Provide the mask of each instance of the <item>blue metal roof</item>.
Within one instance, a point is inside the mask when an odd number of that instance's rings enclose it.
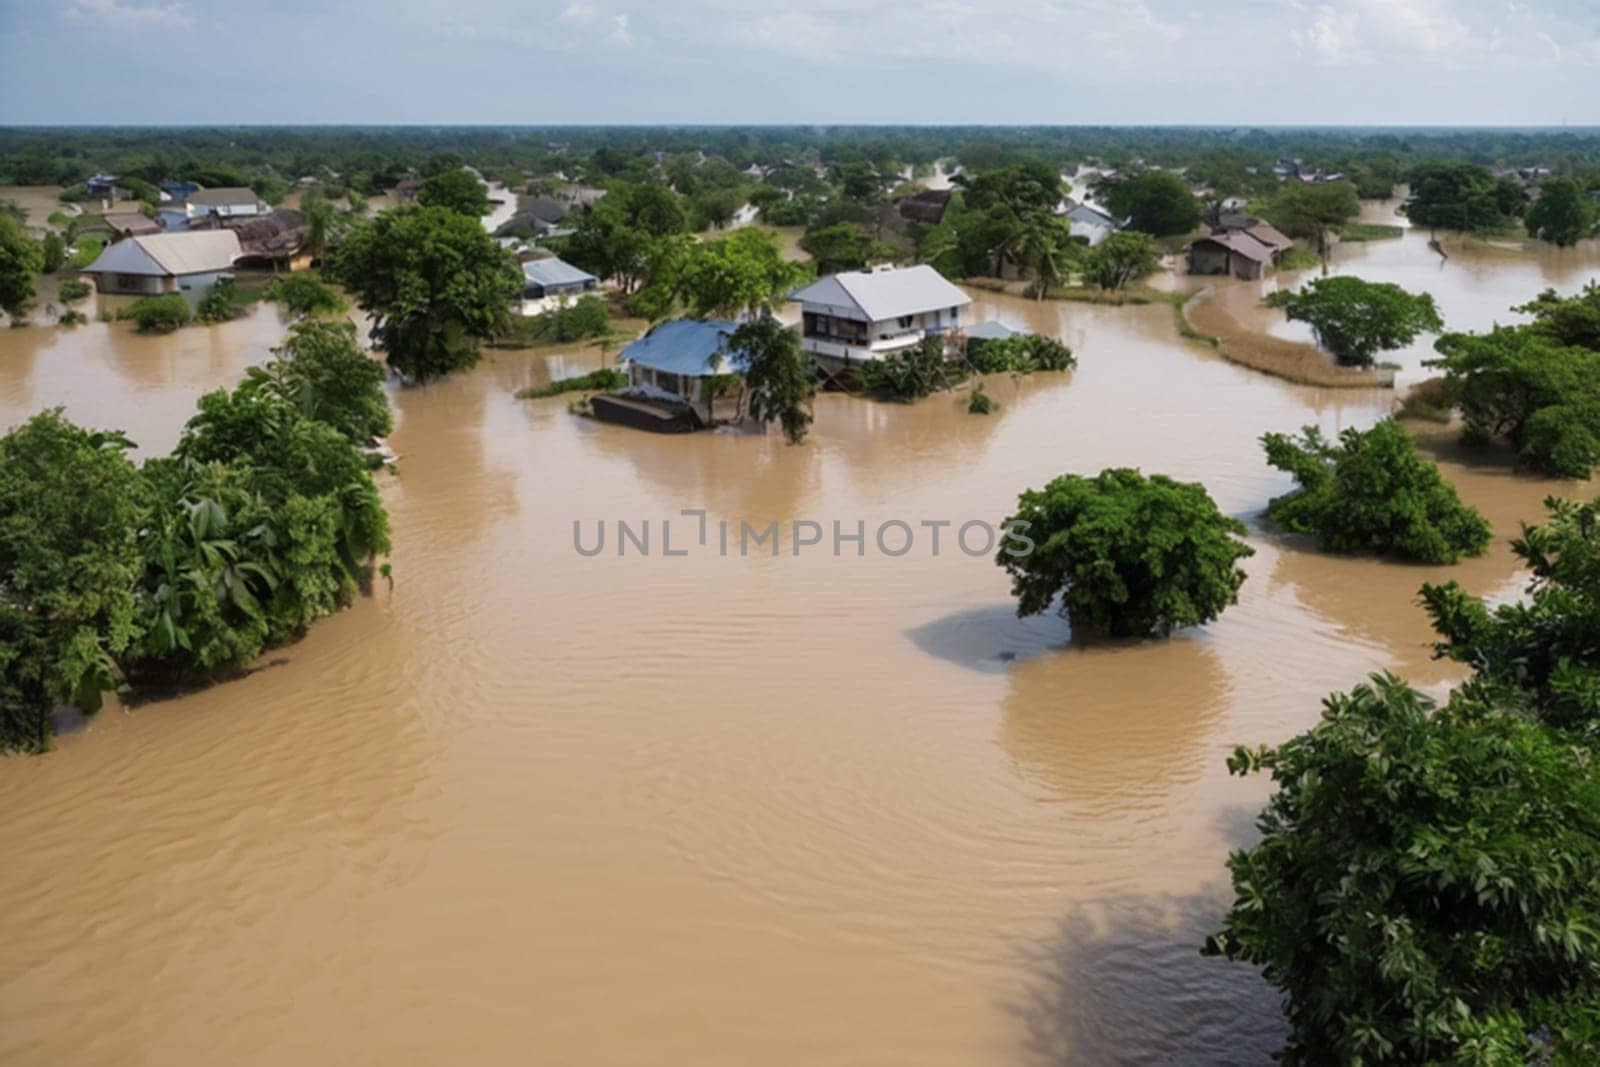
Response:
[[[966,335],[969,339],[988,340],[999,340],[1022,334],[1026,334],[1031,331],[1011,328],[996,320],[988,320],[965,329]]]
[[[732,321],[681,319],[660,325],[622,350],[621,357],[633,363],[667,373],[696,376],[743,371],[747,361],[742,354],[729,351],[728,335],[737,327]],[[715,367],[711,365],[711,357],[721,355],[722,361]]]
[[[546,287],[554,287],[597,282],[596,277],[557,258],[549,258],[525,262],[521,267],[527,282]]]

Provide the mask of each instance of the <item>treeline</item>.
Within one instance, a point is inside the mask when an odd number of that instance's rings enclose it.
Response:
[[[389,550],[388,518],[372,476],[367,446],[392,425],[381,367],[362,352],[347,321],[305,320],[294,325],[271,361],[255,369],[234,389],[204,395],[172,454],[135,463],[127,454],[134,444],[118,432],[80,429],[57,410],[42,412],[0,440],[0,750],[36,751],[49,746],[54,711],[67,703],[93,710],[106,690],[207,682],[241,670],[266,649],[297,638],[313,621],[348,604],[376,557]]]

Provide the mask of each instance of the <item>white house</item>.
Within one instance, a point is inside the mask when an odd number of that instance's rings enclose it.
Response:
[[[1080,203],[1068,197],[1057,210],[1068,222],[1070,235],[1085,239],[1090,247],[1096,247],[1119,228],[1117,221],[1107,213],[1086,202]]]
[[[187,197],[187,214],[190,219],[214,214],[224,217],[252,216],[268,213],[270,209],[253,190],[243,187],[229,187],[199,190]]]
[[[196,232],[169,233],[132,237],[110,245],[82,273],[93,277],[100,292],[145,295],[180,292],[196,301],[222,277],[233,277],[233,265],[242,253],[238,236],[233,230],[220,229]]]
[[[813,358],[843,364],[883,358],[915,346],[930,334],[943,334],[960,329],[972,300],[928,264],[903,269],[887,268],[840,273],[822,278],[791,296],[802,305],[802,346]]]

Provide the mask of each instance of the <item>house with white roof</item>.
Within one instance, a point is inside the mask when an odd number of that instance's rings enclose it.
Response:
[[[100,292],[145,295],[180,292],[197,301],[222,278],[234,276],[234,262],[242,255],[239,237],[233,230],[218,229],[205,231],[160,234],[131,237],[108,246],[94,262],[80,272],[93,277]]]
[[[802,306],[802,348],[817,360],[842,365],[883,358],[918,345],[925,337],[960,330],[972,300],[929,265],[844,272],[819,279],[791,296]]]
[[[266,214],[271,210],[252,189],[245,187],[227,187],[201,190],[189,195],[185,201],[188,218],[196,218],[214,214],[226,218]]]

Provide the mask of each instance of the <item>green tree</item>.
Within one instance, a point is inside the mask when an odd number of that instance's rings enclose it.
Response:
[[[41,272],[48,274],[53,274],[63,266],[66,258],[66,250],[64,241],[60,235],[52,231],[46,234],[40,243],[41,255]]]
[[[474,219],[443,208],[401,206],[355,225],[331,258],[331,273],[357,297],[360,307],[373,316],[372,340],[386,351],[389,366],[407,378],[422,382],[477,363],[480,342],[506,328],[510,303],[522,291],[522,276],[516,265]]]
[[[1534,715],[1549,725],[1570,731],[1591,748],[1600,747],[1600,500],[1581,503],[1550,498],[1544,501],[1550,518],[1542,525],[1524,525],[1512,548],[1532,577],[1524,599],[1490,607],[1454,582],[1424,586],[1421,595],[1441,639],[1435,647],[1438,654],[1469,665],[1476,671],[1471,690],[1502,705]]]
[[[802,349],[797,334],[770,316],[764,315],[737,326],[730,338],[730,348],[744,354],[747,362],[743,373],[752,417],[763,422],[778,421],[791,445],[803,440],[813,419],[809,406],[816,390],[809,361]]]
[[[1462,503],[1454,487],[1441,475],[1436,465],[1418,456],[1410,435],[1393,419],[1384,419],[1367,431],[1344,429],[1337,443],[1327,440],[1316,426],[1307,426],[1300,438],[1271,432],[1261,438],[1270,465],[1293,475],[1299,488],[1271,502],[1266,514],[1287,531],[1315,535],[1326,550],[1390,555],[1436,564],[1456,562],[1462,555],[1482,555],[1492,536],[1491,527],[1478,511]]]
[[[44,252],[40,245],[29,236],[19,221],[12,214],[0,212],[0,308],[15,318],[22,318],[34,297],[33,277],[42,271],[44,263]]]
[[[779,240],[770,232],[746,228],[715,241],[699,242],[687,246],[687,255],[663,281],[693,316],[700,318],[764,315],[783,303],[789,293],[807,277],[807,271],[784,258]]]
[[[1085,281],[1107,290],[1118,290],[1133,281],[1151,274],[1158,268],[1160,260],[1158,251],[1152,239],[1144,233],[1122,232],[1112,234],[1085,255],[1082,274]]]
[[[863,268],[874,260],[890,258],[894,252],[859,226],[849,222],[841,222],[830,226],[808,232],[799,240],[799,247],[815,260],[818,273],[823,275]]]
[[[264,295],[268,299],[279,303],[295,318],[324,314],[333,314],[343,311],[346,305],[336,290],[326,284],[316,272],[307,270],[296,272],[274,278],[266,288]]]
[[[1147,171],[1111,185],[1102,194],[1102,200],[1115,217],[1130,219],[1130,228],[1158,237],[1186,234],[1196,228],[1200,220],[1199,204],[1182,177],[1170,171]]]
[[[1409,174],[1410,195],[1403,209],[1414,225],[1428,228],[1478,233],[1492,232],[1510,225],[1521,208],[1522,192],[1512,179],[1497,179],[1483,166],[1459,161],[1430,161],[1415,165]]]
[[[598,276],[615,280],[626,295],[633,293],[651,280],[651,262],[661,241],[684,232],[687,220],[681,202],[668,188],[659,185],[618,183],[577,221],[573,234],[566,239],[561,251],[570,262]]]
[[[1344,365],[1366,366],[1372,363],[1377,353],[1410,344],[1420,333],[1442,330],[1443,324],[1430,294],[1413,294],[1392,283],[1373,283],[1350,275],[1315,279],[1299,291],[1279,290],[1268,297],[1267,304],[1284,309],[1288,319],[1307,322],[1319,344]]]
[[[386,436],[392,429],[392,412],[383,386],[384,368],[358,347],[355,325],[345,318],[328,320],[306,319],[292,325],[283,344],[272,351],[275,359],[248,369],[239,390],[247,396],[258,391],[284,400],[304,416],[332,427],[355,446],[367,446],[374,438]]]
[[[110,657],[122,651],[135,636],[134,586],[141,568],[135,537],[142,516],[135,469],[123,453],[132,445],[119,434],[88,431],[69,423],[57,409],[39,414],[0,438],[0,750],[37,751],[48,747],[52,712],[71,701],[88,710],[99,706],[100,693],[114,686]]]
[[[304,239],[307,252],[313,262],[321,263],[326,259],[328,248],[339,220],[338,212],[329,200],[314,191],[303,198],[300,205],[300,211],[304,218]]]
[[[1529,233],[1542,240],[1565,248],[1595,233],[1598,212],[1595,202],[1574,178],[1558,177],[1541,182],[1538,196],[1525,210],[1525,224]]]
[[[1264,211],[1264,216],[1286,235],[1312,241],[1321,257],[1326,259],[1328,252],[1327,236],[1360,213],[1360,202],[1355,186],[1347,182],[1312,184],[1292,182],[1282,187]]]
[[[1041,489],[1022,492],[1016,513],[1006,520],[1005,529],[1023,532],[1032,550],[1010,536],[995,558],[1011,577],[1020,616],[1042,613],[1060,596],[1060,610],[1076,629],[1114,637],[1164,636],[1177,628],[1202,624],[1218,617],[1235,599],[1246,574],[1236,564],[1254,551],[1237,538],[1247,532],[1244,523],[1221,514],[1203,486],[1127,469],[1107,469],[1094,478],[1063,474]]]
[[[421,206],[444,208],[475,219],[488,214],[491,210],[486,188],[476,175],[465,169],[453,169],[438,173],[424,179],[417,189],[417,201]]]
[[[1260,842],[1233,853],[1228,862],[1237,899],[1205,951],[1258,965],[1268,981],[1282,990],[1290,1029],[1284,1063],[1586,1063],[1600,1057],[1600,809],[1600,782],[1592,756],[1537,723],[1459,696],[1436,713],[1427,698],[1390,676],[1378,678],[1327,700],[1319,725],[1275,748],[1239,749],[1228,764],[1235,774],[1269,771],[1278,789],[1257,821]]]

